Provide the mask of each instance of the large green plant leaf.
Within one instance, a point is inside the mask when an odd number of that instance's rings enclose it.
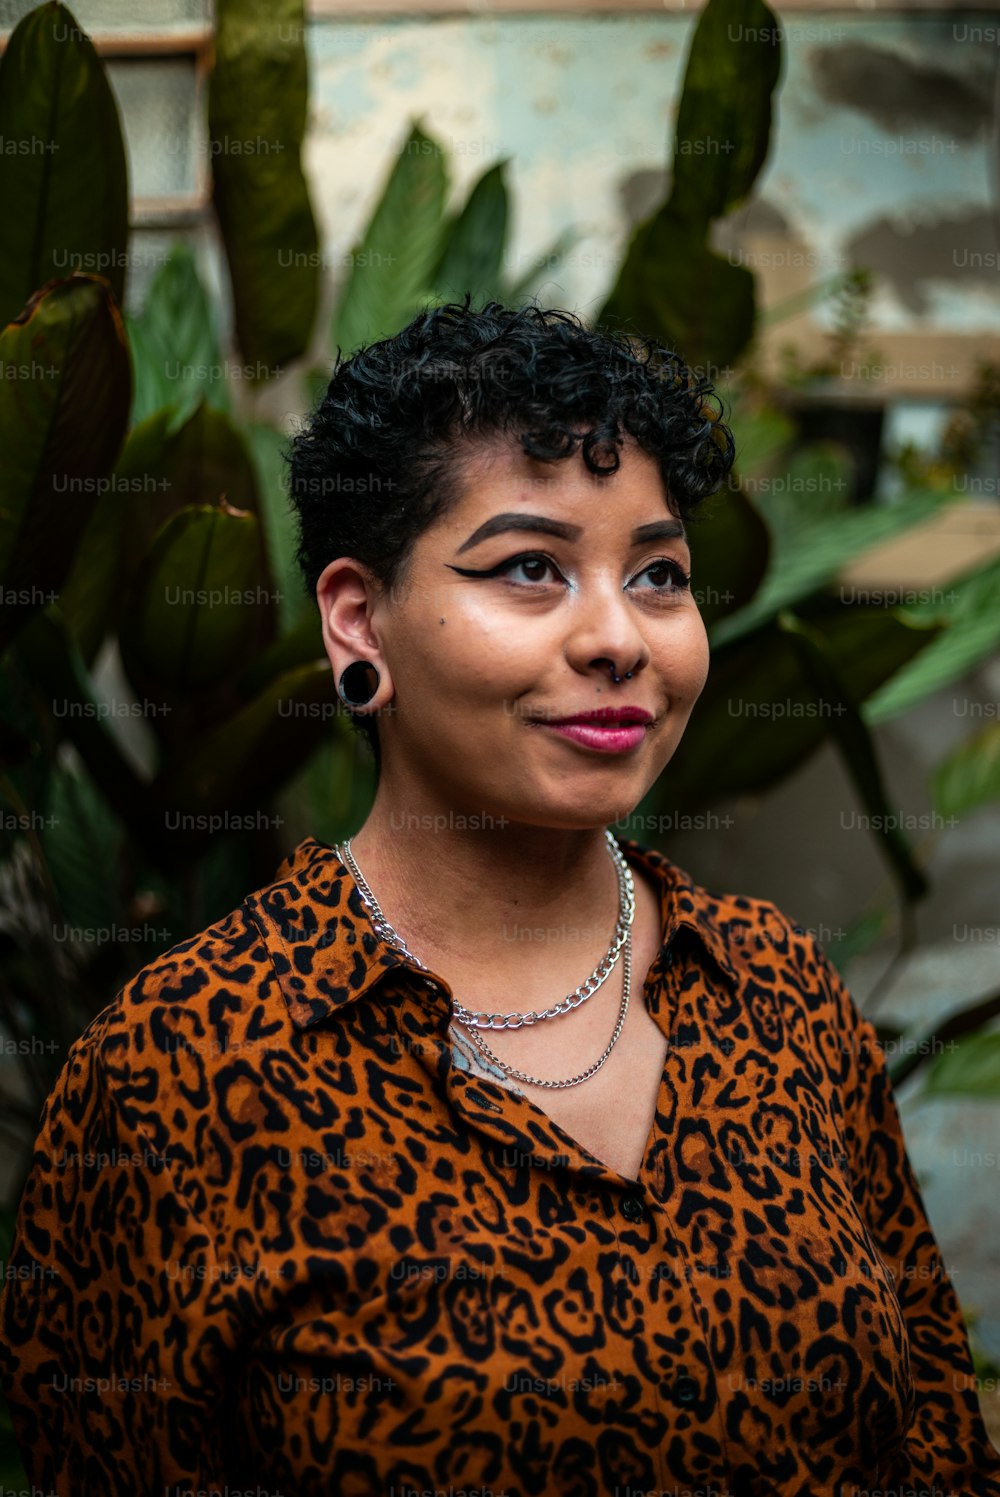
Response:
[[[950,582],[946,590],[942,588],[928,590],[940,594],[940,599],[931,598],[923,605],[917,604],[907,610],[913,618],[948,618],[948,628],[919,661],[915,661],[875,695],[865,708],[865,720],[874,725],[894,717],[935,692],[956,682],[1000,646],[1000,562],[995,562],[972,575]]]
[[[767,791],[804,762],[831,733],[831,720],[842,704],[819,701],[812,683],[804,677],[798,655],[787,633],[772,622],[764,625],[736,645],[713,654],[708,680],[678,749],[660,780],[665,804],[691,809],[727,796]],[[863,699],[934,638],[939,625],[919,629],[891,610],[842,607],[807,620],[819,633],[840,677],[851,682],[856,698]]]
[[[0,62],[0,201],[6,205],[0,248],[0,325],[12,320],[42,285],[75,269],[104,274],[120,306],[123,302],[128,232],[128,195],[126,159],[116,104],[96,50],[64,5],[51,3],[37,6],[14,28]]]
[[[771,97],[781,71],[780,27],[764,0],[708,0],[695,27],[687,62],[675,136],[671,189],[667,200],[634,233],[615,284],[597,320],[616,322],[659,337],[715,382],[724,382],[752,338],[757,314],[753,273],[717,255],[709,245],[710,223],[746,199],[768,151],[771,121]]]
[[[274,677],[254,700],[208,734],[185,757],[164,783],[164,795],[173,805],[211,811],[252,801],[258,805],[265,802],[305,765],[343,711],[336,693],[329,663],[325,657]]]
[[[770,545],[767,527],[738,485],[734,482],[725,486],[707,502],[704,513],[689,529],[692,560],[692,585],[703,621],[707,628],[751,599],[767,569]]]
[[[923,1096],[928,1098],[950,1096],[987,1099],[1000,1098],[1000,1033],[983,1030],[964,1037],[942,1053],[935,1055],[926,1072]]]
[[[677,118],[670,201],[673,208],[690,221],[706,228],[712,219],[726,216],[746,200],[767,155],[771,130],[772,96],[781,72],[781,29],[776,16],[762,0],[708,0],[693,31]]]
[[[717,384],[731,377],[734,365],[753,335],[756,309],[753,274],[745,266],[734,264],[714,252],[700,237],[700,232],[669,202],[635,230],[616,284],[597,320],[655,336],[670,345],[684,360]]]
[[[106,281],[100,276],[75,273],[66,280],[53,282],[33,295],[19,317],[0,334],[0,361],[12,372],[0,385],[0,578],[7,597],[0,615],[0,649],[5,646],[28,617],[53,599],[69,574],[78,544],[120,448],[127,423],[131,389],[130,369],[122,321]]]
[[[293,628],[274,639],[268,647],[254,656],[237,679],[236,688],[244,699],[258,696],[275,677],[304,665],[327,660],[323,640],[321,618],[314,599]]]
[[[181,700],[228,677],[245,659],[255,631],[254,611],[260,608],[257,565],[258,531],[256,516],[223,503],[217,506],[191,505],[170,518],[163,527],[133,583],[125,609],[120,643],[123,666],[138,696],[157,695]]]
[[[778,626],[792,641],[805,679],[811,683],[817,701],[831,708],[828,718],[830,736],[838,748],[847,771],[859,795],[871,827],[879,842],[904,899],[912,903],[929,891],[926,876],[914,860],[909,844],[900,824],[900,814],[889,803],[874,742],[859,709],[859,703],[835,663],[824,637],[788,611],[783,611],[778,617]]]
[[[795,435],[795,424],[787,414],[772,407],[744,408],[744,400],[730,393],[728,397],[727,418],[736,439],[736,455],[734,467],[750,494],[756,494],[755,481],[773,469],[790,447]]]
[[[107,491],[100,498],[81,541],[62,600],[64,611],[84,658],[91,661],[105,635],[123,627],[122,612],[130,587],[156,536],[171,517],[189,505],[215,505],[224,497],[233,508],[260,515],[272,501],[260,499],[254,463],[239,430],[225,414],[207,405],[199,395],[193,409],[163,407],[131,430],[119,457]],[[270,560],[263,532],[258,535],[258,583],[264,596],[257,612],[260,645],[266,646],[277,623],[277,612],[268,605],[281,602],[282,585],[272,585]]]
[[[291,630],[306,612],[316,612],[315,600],[307,594],[295,557],[297,539],[293,515],[287,493],[286,440],[279,430],[261,423],[250,423],[244,429],[256,471],[261,513],[271,570],[276,582],[276,599],[281,630]]]
[[[476,182],[461,211],[447,224],[443,255],[431,278],[433,289],[453,299],[462,298],[467,290],[472,292],[474,301],[499,298],[501,286],[501,271],[505,253],[508,219],[508,195],[504,177],[506,159],[488,168]]]
[[[69,924],[96,933],[121,922],[124,914],[119,895],[117,861],[123,845],[123,831],[89,776],[63,764],[55,766],[48,820],[39,833],[47,864],[59,895],[61,908]],[[96,934],[78,936],[79,944],[97,939]],[[92,945],[86,953],[89,960],[96,954]]]
[[[156,532],[182,503],[170,481],[168,454],[175,435],[175,420],[190,421],[193,413],[178,413],[173,407],[163,407],[130,431],[120,454],[108,486],[93,509],[60,599],[61,609],[83,658],[91,665],[104,638],[115,629],[131,581]]]
[[[214,202],[231,271],[236,334],[245,360],[244,373],[253,384],[274,376],[284,364],[304,354],[310,341],[318,303],[320,257],[317,230],[300,156],[307,115],[308,81],[303,0],[216,0],[215,53],[209,100]]]
[[[93,685],[57,603],[34,615],[12,647],[19,673],[36,684],[49,710],[58,710],[57,727],[85,764],[89,776],[123,824],[138,841],[152,845],[162,839],[163,827],[149,802],[148,788],[108,727],[109,714],[94,693]]]
[[[243,372],[222,359],[216,332],[214,310],[199,275],[190,246],[178,240],[152,280],[140,316],[125,319],[133,356],[135,391],[131,420],[133,427],[167,405],[190,412],[201,396],[211,406],[228,413],[230,409],[228,376]]]
[[[718,623],[711,635],[714,648],[746,636],[784,608],[796,604],[830,582],[848,562],[856,560],[868,549],[929,517],[947,503],[961,501],[941,491],[929,490],[910,493],[902,503],[869,507],[825,517],[813,524],[773,536],[775,543],[767,576],[751,603]]]
[[[333,320],[332,340],[347,356],[363,344],[391,336],[410,322],[430,290],[433,273],[440,257],[445,231],[444,207],[448,183],[445,161],[440,146],[415,123],[392,169],[371,220],[351,256],[351,268]]]
[[[159,529],[170,516],[191,505],[214,505],[225,499],[233,509],[248,511],[261,520],[261,505],[254,462],[240,429],[225,414],[202,401],[177,425],[177,414],[169,409],[154,416],[130,433],[119,467],[143,498],[132,506],[129,529],[129,576],[133,575]],[[262,530],[259,534],[258,573],[260,584],[270,586],[270,572]]]
[[[938,766],[933,776],[932,789],[935,808],[943,818],[958,816],[994,800],[1000,799],[1000,723],[994,721],[961,744]]]
[[[744,481],[758,510],[764,515],[772,532],[786,538],[792,546],[803,529],[830,518],[851,513],[850,496],[854,480],[854,467],[845,449],[833,442],[816,442],[798,449],[778,468]]]

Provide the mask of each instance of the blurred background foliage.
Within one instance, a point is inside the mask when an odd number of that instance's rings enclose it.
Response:
[[[571,225],[523,278],[508,276],[509,159],[489,164],[461,203],[454,204],[447,155],[421,120],[411,120],[323,329],[317,226],[300,160],[308,97],[302,0],[280,0],[281,28],[238,0],[219,3],[208,115],[212,138],[267,133],[282,144],[280,155],[213,154],[213,203],[230,273],[235,344],[222,347],[221,318],[183,242],[163,262],[137,315],[122,314],[129,241],[128,185],[120,122],[100,57],[62,4],[42,4],[16,26],[0,65],[0,135],[8,142],[55,138],[51,156],[12,149],[0,156],[0,200],[19,205],[0,246],[3,362],[31,372],[0,383],[0,802],[0,1020],[17,1057],[18,1087],[0,1093],[0,1126],[27,1151],[69,1043],[142,964],[226,913],[272,875],[294,834],[334,842],[363,821],[373,790],[372,762],[339,710],[315,606],[297,575],[283,461],[286,433],[259,416],[259,392],[291,372],[303,411],[324,391],[334,354],[395,333],[421,308],[464,297],[522,302],[577,241]],[[657,335],[716,381],[739,443],[736,471],[691,532],[697,593],[714,655],[710,679],[675,759],[637,812],[693,819],[723,798],[767,792],[832,740],[873,828],[897,905],[864,914],[831,955],[841,966],[878,937],[898,912],[901,950],[913,943],[912,909],[929,888],[922,860],[896,822],[872,730],[961,676],[995,650],[1000,636],[1000,562],[974,567],[940,601],[894,608],[849,602],[835,583],[844,563],[956,502],[956,476],[976,459],[1000,405],[998,370],[985,366],[936,454],[896,453],[893,496],[865,495],[855,456],[836,439],[803,440],[797,410],[865,340],[869,278],[856,270],[815,288],[837,311],[828,358],[805,368],[789,354],[779,382],[756,374],[759,331],[795,307],[758,311],[754,272],[712,249],[713,226],[749,200],[771,142],[773,100],[781,75],[781,29],[763,0],[708,0],[691,37],[665,200],[633,231],[597,322]],[[923,1069],[928,1095],[998,1095],[1000,1044],[982,1029],[1000,1010],[1000,995],[955,1013],[947,1030],[965,1043],[944,1055],[925,1045],[893,1061],[895,1078]],[[968,815],[1000,794],[1000,723],[988,723],[938,765],[927,790],[940,816]],[[50,247],[72,245],[77,264],[105,267],[58,275]],[[729,155],[699,148],[722,138],[741,142]],[[753,709],[732,715],[734,695]]]

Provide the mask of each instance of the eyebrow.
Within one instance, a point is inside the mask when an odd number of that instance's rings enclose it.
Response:
[[[481,542],[498,534],[512,531],[548,534],[571,541],[577,541],[583,533],[581,526],[545,517],[516,512],[506,512],[494,516],[485,522],[460,546],[455,554],[461,554]],[[632,545],[639,545],[654,539],[687,539],[686,529],[680,520],[672,518],[649,523],[636,528],[632,533]]]

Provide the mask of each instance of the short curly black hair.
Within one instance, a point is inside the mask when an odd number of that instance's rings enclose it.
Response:
[[[326,393],[288,447],[289,490],[299,529],[296,559],[310,595],[327,564],[343,555],[363,562],[383,589],[404,588],[414,541],[453,506],[462,493],[463,460],[490,438],[515,438],[526,455],[547,463],[566,459],[581,445],[585,466],[595,474],[617,472],[623,428],[658,465],[673,511],[688,525],[698,504],[720,488],[734,463],[735,445],[712,384],[653,338],[586,328],[574,314],[529,302],[513,309],[494,300],[475,310],[468,292],[463,301],[425,308],[397,335],[359,348],[346,360],[339,351]],[[380,762],[377,728],[372,714],[349,714],[373,751],[377,774]]]

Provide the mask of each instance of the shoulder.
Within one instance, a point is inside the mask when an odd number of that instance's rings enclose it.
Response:
[[[93,1105],[105,1113],[110,1104],[128,1128],[159,1136],[163,1130],[226,1104],[226,1096],[239,1079],[269,1063],[266,1052],[287,1052],[290,1024],[268,946],[253,915],[250,896],[220,919],[158,954],[131,976],[72,1044],[53,1097],[69,1098],[82,1089],[96,1093]]]
[[[686,927],[721,968],[739,1007],[761,1034],[778,1049],[784,1043],[806,1055],[822,1052],[829,1073],[843,1081],[849,1072],[851,1051],[872,1042],[872,1028],[860,1013],[847,986],[825,949],[820,932],[799,922],[795,914],[764,897],[705,886],[660,851],[620,837],[624,850],[635,853],[660,882],[665,897],[666,921],[677,933]]]
[[[748,977],[787,974],[811,991],[826,991],[834,971],[816,931],[798,922],[796,916],[765,897],[717,889],[701,883],[662,852],[629,838],[618,838],[624,849],[638,857],[662,886],[669,918],[698,932],[716,956],[725,957],[736,973]]]
[[[110,1059],[116,1040],[127,1037],[141,1048],[155,1047],[162,1036],[161,1028],[165,1023],[190,1037],[239,1025],[266,997],[271,969],[268,953],[246,901],[218,921],[177,943],[146,963],[123,985],[104,1014],[102,1050]]]

